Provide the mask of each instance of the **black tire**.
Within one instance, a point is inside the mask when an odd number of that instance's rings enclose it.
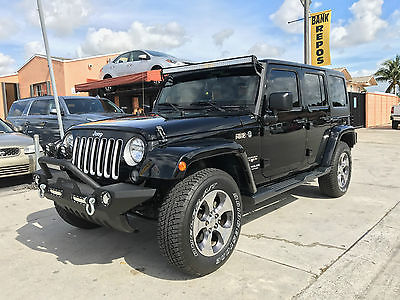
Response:
[[[350,183],[351,178],[352,164],[351,155],[351,151],[349,147],[345,142],[339,141],[335,150],[332,161],[331,166],[332,168],[329,174],[323,176],[318,179],[320,191],[324,194],[330,197],[340,197],[344,195],[347,191]],[[348,161],[348,167],[343,167],[345,164],[342,159],[347,157]],[[347,178],[345,175],[347,170]]]
[[[100,225],[90,222],[69,212],[63,208],[56,204],[55,203],[55,208],[60,217],[66,222],[71,225],[82,229],[92,229],[100,227]]]
[[[116,88],[113,86],[106,86],[108,87],[104,87],[104,92],[107,93],[114,92]],[[108,74],[107,74],[103,77],[103,81],[104,79],[108,79],[112,78],[112,76]]]
[[[202,276],[210,273],[221,267],[228,259],[235,247],[240,234],[242,214],[242,205],[240,193],[237,185],[233,178],[225,172],[217,169],[206,168],[187,177],[175,185],[167,195],[160,209],[158,228],[158,237],[161,253],[167,258],[170,263],[189,275]],[[206,199],[210,201],[213,207],[210,212]],[[221,232],[227,236],[224,241]],[[196,234],[196,227],[201,228]],[[216,213],[226,211],[220,215]]]
[[[392,129],[398,129],[399,122],[397,121],[392,121]]]
[[[153,70],[160,70],[163,68],[161,66],[157,65],[154,66],[150,69]]]

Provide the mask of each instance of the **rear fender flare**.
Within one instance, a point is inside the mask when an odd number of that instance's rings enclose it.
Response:
[[[334,152],[339,141],[343,141],[347,143],[351,149],[356,144],[357,140],[357,134],[354,127],[347,125],[340,125],[334,127],[330,132],[327,143],[325,148],[325,152],[323,157],[321,165],[324,166],[330,166],[333,156]]]

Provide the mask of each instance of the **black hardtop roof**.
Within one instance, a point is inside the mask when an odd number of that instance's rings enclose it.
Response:
[[[274,64],[290,66],[302,68],[305,68],[313,70],[323,71],[333,75],[344,77],[343,73],[339,71],[327,68],[320,67],[311,65],[294,62],[281,60],[273,59],[262,59],[264,60],[259,60],[259,62],[270,64]]]

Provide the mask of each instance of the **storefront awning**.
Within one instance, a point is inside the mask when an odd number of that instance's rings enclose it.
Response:
[[[90,82],[75,85],[75,92],[87,92],[91,90],[94,90],[111,86],[120,86],[127,85],[144,82],[155,82],[162,81],[161,70],[154,70],[150,71],[133,74],[112,78]]]

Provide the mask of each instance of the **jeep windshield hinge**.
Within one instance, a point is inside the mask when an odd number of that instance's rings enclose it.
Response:
[[[161,139],[161,142],[165,143],[166,141],[167,143],[167,135],[166,135],[164,130],[162,126],[158,125],[157,127],[156,125],[156,129]]]

